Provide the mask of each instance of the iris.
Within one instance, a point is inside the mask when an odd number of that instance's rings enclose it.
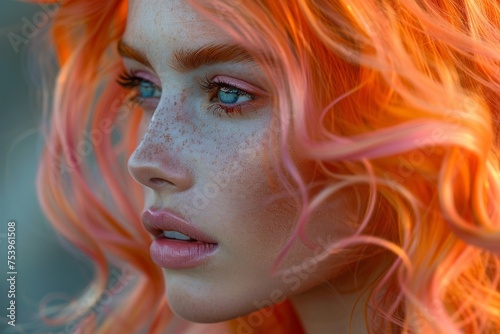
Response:
[[[242,95],[239,89],[232,89],[224,87],[219,89],[218,94],[218,98],[220,102],[227,104],[232,104],[236,103],[241,95]]]
[[[155,94],[156,89],[157,91],[157,86],[150,82],[145,80],[141,80],[139,87],[139,95],[144,98],[153,97]]]

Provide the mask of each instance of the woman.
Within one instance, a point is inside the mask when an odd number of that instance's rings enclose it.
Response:
[[[86,1],[68,0],[60,6],[52,31],[60,68],[55,94],[51,128],[39,175],[39,194],[43,207],[57,229],[95,262],[96,276],[87,293],[60,316],[50,318],[53,323],[66,323],[79,332],[220,333],[490,333],[500,331],[500,211],[499,117],[500,109],[500,6],[497,2],[475,1],[293,1]],[[92,307],[106,291],[111,265],[129,264],[133,277],[119,293],[111,294],[106,312],[92,312]]]

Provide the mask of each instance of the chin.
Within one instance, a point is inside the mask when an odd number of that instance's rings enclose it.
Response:
[[[169,304],[174,314],[187,321],[195,323],[215,323],[225,321],[231,318],[226,317],[212,309],[213,310],[208,310],[209,305],[205,305],[205,308],[199,309],[188,308],[184,307],[174,304]]]
[[[215,323],[230,320],[254,311],[254,308],[248,309],[239,305],[235,305],[235,300],[233,300],[229,294],[227,300],[219,300],[217,296],[202,296],[191,293],[185,293],[178,291],[168,291],[167,297],[170,308],[176,315],[188,321],[198,323]]]

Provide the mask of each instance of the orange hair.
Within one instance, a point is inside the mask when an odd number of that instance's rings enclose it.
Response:
[[[191,1],[194,7],[228,32],[236,40],[253,51],[275,90],[284,165],[283,180],[290,176],[299,187],[302,206],[296,231],[276,263],[276,269],[289,247],[297,238],[310,243],[303,230],[309,217],[322,202],[343,188],[350,187],[358,192],[361,215],[355,235],[330,245],[320,257],[324,257],[340,248],[350,248],[353,255],[346,258],[345,267],[362,263],[365,271],[374,271],[381,262],[371,260],[370,250],[387,251],[395,256],[390,266],[373,282],[367,282],[369,298],[364,308],[370,333],[492,333],[500,331],[500,131],[500,4],[485,0],[399,0]],[[39,195],[43,208],[59,232],[94,261],[97,275],[87,291],[94,300],[105,290],[110,264],[129,263],[136,271],[136,280],[118,307],[104,319],[96,320],[96,327],[109,334],[117,320],[133,332],[161,333],[174,319],[166,304],[162,271],[151,262],[147,250],[150,239],[139,222],[141,191],[126,173],[125,163],[139,140],[137,126],[141,112],[130,113],[119,103],[124,95],[113,81],[122,66],[113,47],[124,31],[127,1],[67,1],[60,7],[52,32],[61,69],[57,82],[51,128],[38,179]],[[277,305],[261,325],[251,327],[253,333],[289,333],[302,330],[289,302]],[[285,147],[290,139],[317,165],[323,189],[312,195]],[[76,307],[52,322],[72,321],[89,310]],[[238,334],[238,326],[244,317],[229,321],[226,327]],[[90,143],[88,155],[82,147]]]

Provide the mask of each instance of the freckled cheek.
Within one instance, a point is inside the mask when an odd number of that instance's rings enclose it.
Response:
[[[282,206],[277,204],[266,208],[259,206],[252,206],[252,214],[240,215],[239,219],[233,221],[234,225],[232,232],[231,239],[227,249],[230,251],[230,256],[238,263],[244,264],[245,268],[241,270],[249,273],[252,276],[258,273],[266,275],[282,250],[292,233],[294,226],[294,215],[284,211]]]
[[[185,135],[196,130],[195,129],[191,121],[193,111],[181,105],[178,97],[170,98],[167,97],[162,100],[155,110],[144,110],[139,128],[140,132],[143,136],[148,133],[155,136],[156,139],[160,139],[166,136],[174,139],[180,135]]]
[[[260,209],[256,215],[259,219],[255,227],[260,242],[264,249],[273,249],[276,254],[283,248],[291,235],[295,227],[296,209],[292,203],[288,200],[279,200],[281,201],[276,201],[269,205],[260,207]]]
[[[276,194],[275,189],[266,175],[263,171],[268,168],[260,155],[251,162],[240,166],[241,170],[225,193],[225,197],[229,200],[227,206],[233,214],[228,230],[241,239],[236,246],[243,249],[250,247],[256,251],[275,256],[275,251],[283,246],[294,227],[295,209],[293,200],[289,198],[271,201]]]

